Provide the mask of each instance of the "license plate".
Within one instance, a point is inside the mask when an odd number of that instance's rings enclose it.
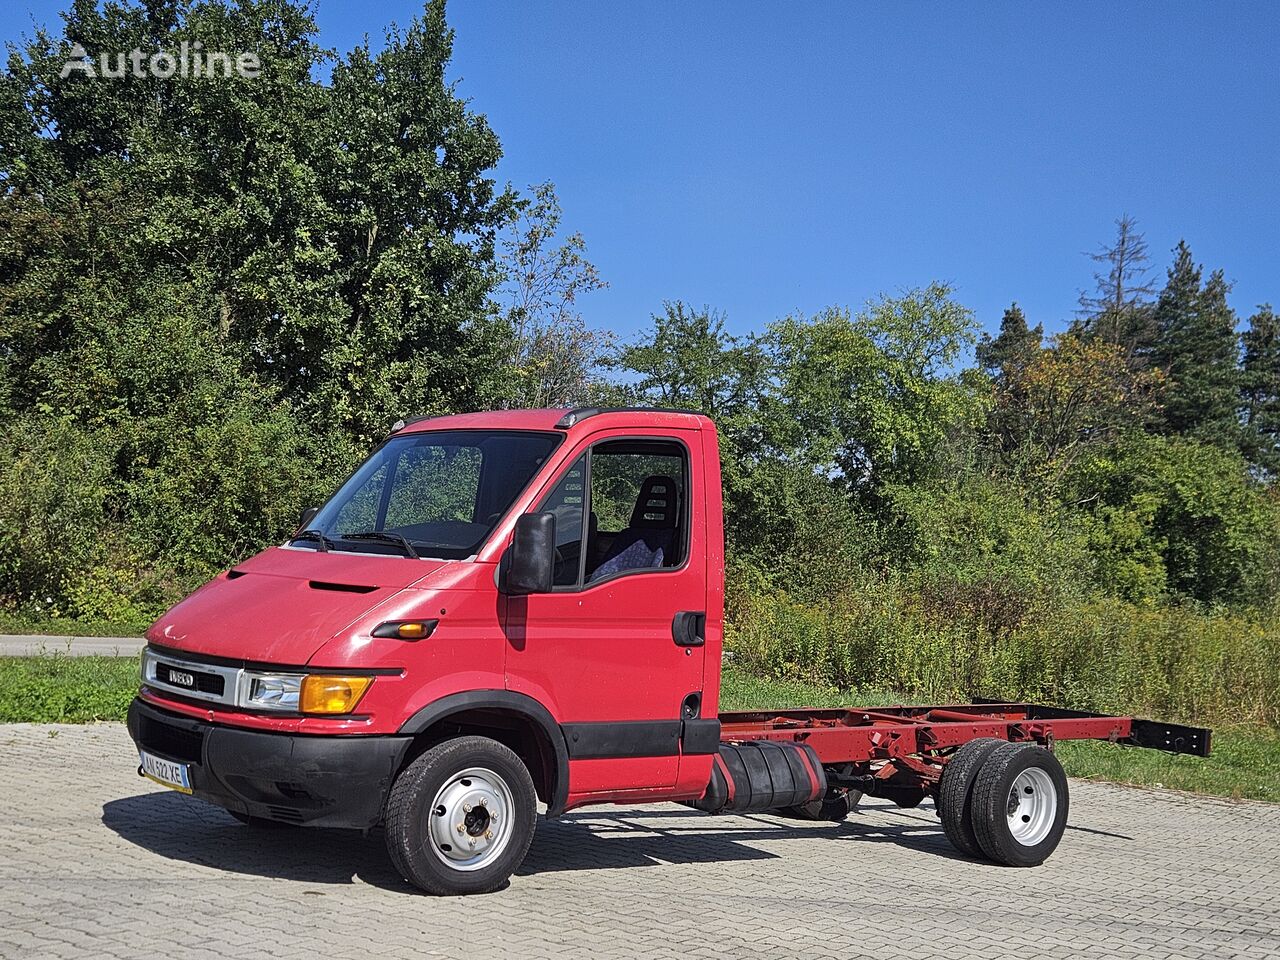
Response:
[[[145,751],[139,751],[142,773],[148,778],[166,787],[188,794],[192,793],[189,770],[189,765],[167,760],[150,754]]]

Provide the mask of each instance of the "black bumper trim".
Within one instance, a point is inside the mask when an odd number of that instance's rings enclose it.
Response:
[[[321,736],[252,731],[205,722],[169,712],[135,698],[128,711],[128,731],[138,747],[172,760],[189,764],[193,795],[228,809],[253,816],[315,826],[366,829],[380,822],[387,793],[413,738],[406,736]]]

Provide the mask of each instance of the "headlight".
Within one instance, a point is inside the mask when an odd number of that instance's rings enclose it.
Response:
[[[373,680],[370,676],[339,676],[329,675],[273,674],[246,672],[242,707],[308,714],[341,715],[352,712]]]
[[[303,679],[303,675],[283,674],[268,674],[246,673],[245,680],[243,706],[251,708],[298,712],[300,692]]]

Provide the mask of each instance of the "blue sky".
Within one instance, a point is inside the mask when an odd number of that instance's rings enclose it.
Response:
[[[629,334],[668,298],[721,308],[735,331],[758,328],[789,311],[858,304],[879,292],[946,279],[989,329],[1012,299],[1049,329],[1061,329],[1094,268],[1083,255],[1108,239],[1122,212],[1139,219],[1161,276],[1181,236],[1208,268],[1221,267],[1235,284],[1233,303],[1243,320],[1260,301],[1280,302],[1280,17],[1269,3],[884,3],[647,2],[631,3],[452,0],[449,17],[458,33],[453,71],[461,92],[498,130],[506,155],[498,175],[521,187],[550,178],[558,185],[568,227],[581,231],[610,288],[580,301],[590,321]],[[414,2],[320,0],[317,10],[323,44],[342,49],[418,12]],[[11,0],[0,11],[0,38],[15,39],[35,20],[54,21],[61,3]]]

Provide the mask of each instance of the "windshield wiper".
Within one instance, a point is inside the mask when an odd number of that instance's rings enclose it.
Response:
[[[393,543],[401,547],[407,556],[413,559],[420,559],[418,552],[407,538],[399,534],[379,531],[368,531],[341,535],[341,539],[356,541],[363,540]]]
[[[335,545],[333,541],[320,531],[316,529],[307,529],[298,532],[291,536],[289,542],[291,543],[302,540],[316,542],[319,552],[328,552],[331,546]]]

